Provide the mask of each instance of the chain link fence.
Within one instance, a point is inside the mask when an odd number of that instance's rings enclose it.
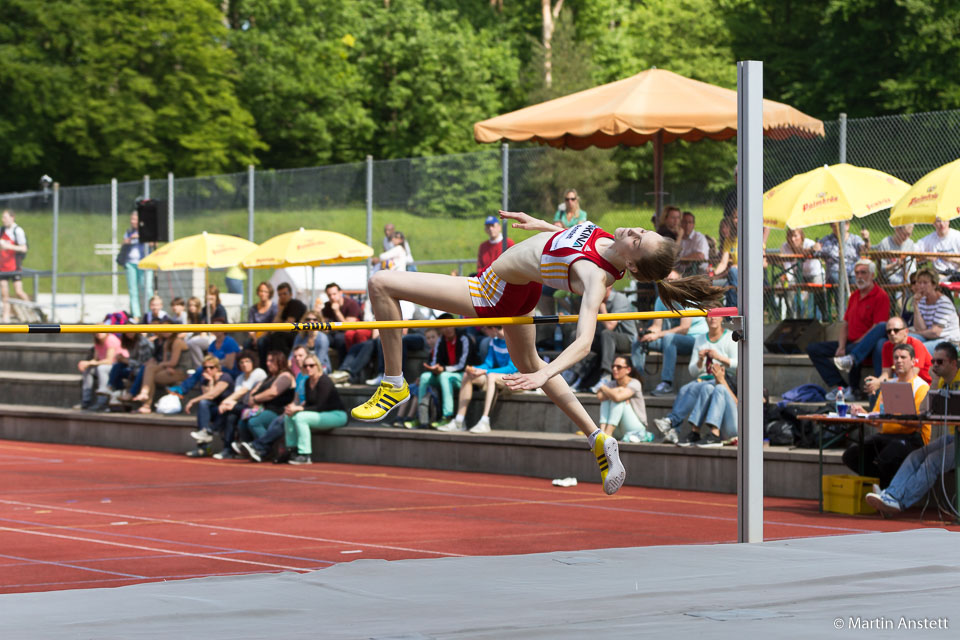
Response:
[[[238,235],[259,242],[299,227],[333,230],[369,243],[381,252],[383,226],[388,223],[406,234],[418,269],[471,272],[479,244],[486,240],[482,220],[506,202],[508,207],[552,220],[566,189],[576,188],[591,219],[606,227],[646,225],[653,214],[652,179],[641,172],[648,170],[649,148],[575,151],[513,145],[504,159],[503,150],[493,146],[471,153],[408,159],[374,161],[290,170],[260,170],[194,178],[156,177],[116,184],[115,195],[111,184],[59,188],[57,251],[54,259],[54,193],[49,188],[27,193],[0,195],[0,208],[14,210],[31,246],[23,267],[27,291],[47,304],[75,308],[84,304],[67,297],[81,294],[107,296],[117,309],[127,306],[127,283],[122,268],[116,265],[115,254],[138,198],[148,196],[161,202],[161,211],[170,211],[170,237],[178,238],[204,231]],[[796,174],[839,161],[886,171],[911,184],[933,169],[960,156],[960,111],[825,122],[824,138],[764,139],[764,188],[768,189]],[[665,146],[666,202],[697,214],[697,229],[716,240],[727,197],[734,189],[735,140],[725,142],[677,143]],[[806,284],[772,262],[768,268],[764,310],[768,321],[815,315],[827,320],[835,316],[838,307],[835,287],[798,289],[789,285]],[[868,235],[872,245],[891,234],[887,210],[852,222],[851,236]],[[155,287],[164,298],[196,292],[196,277],[159,274]],[[768,252],[779,252],[787,237],[783,231],[772,230],[767,241]],[[803,229],[807,239],[816,241],[830,234],[828,226]],[[707,155],[714,168],[710,181],[702,177],[705,165],[690,159]],[[933,231],[930,226],[916,225],[911,234],[915,241]],[[60,301],[51,301],[55,268]],[[224,289],[223,271],[209,277]],[[627,177],[630,166],[641,168]],[[525,235],[510,231],[515,240]]]

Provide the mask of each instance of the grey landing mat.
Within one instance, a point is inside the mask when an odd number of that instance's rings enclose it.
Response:
[[[289,573],[195,579],[121,587],[0,596],[0,638],[7,640],[49,638],[189,638],[220,639],[272,638],[481,639],[633,638],[704,639],[904,637],[957,638],[960,628],[960,534],[935,528],[904,532],[812,538],[739,545],[670,546],[561,552],[528,555],[392,561],[360,560],[305,574]]]

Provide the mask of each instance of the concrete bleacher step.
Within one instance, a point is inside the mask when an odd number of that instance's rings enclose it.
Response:
[[[494,431],[488,434],[442,433],[430,430],[407,430],[365,425],[346,427],[313,435],[313,461],[453,470],[518,475],[548,479],[572,476],[583,482],[599,483],[599,472],[584,437],[571,434]],[[171,416],[91,413],[51,407],[0,404],[0,439],[63,443],[182,454],[196,446],[189,432],[197,427],[193,416]],[[628,473],[627,485],[735,493],[737,488],[737,450],[734,446],[717,449],[690,449],[661,444],[620,444],[621,457]],[[820,483],[817,450],[793,450],[786,447],[764,447],[764,492],[766,496],[817,499]],[[824,453],[824,473],[844,473],[840,450],[829,450]],[[251,464],[251,473],[258,473],[257,465]]]
[[[0,371],[18,371],[42,373],[77,373],[77,362],[88,357],[92,344],[88,342],[67,342],[63,341],[30,343],[18,341],[0,341]]]
[[[11,403],[19,403],[52,407],[70,407],[80,402],[81,394],[81,375],[77,373],[73,374],[41,373],[21,371],[0,371],[0,402]]]

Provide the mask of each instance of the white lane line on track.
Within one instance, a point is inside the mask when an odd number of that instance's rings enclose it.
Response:
[[[0,499],[0,504],[6,504],[80,513],[105,517],[178,525],[238,533],[254,534],[323,543],[340,544],[349,547],[361,547],[426,554],[447,557],[466,557],[466,554],[461,554],[390,545],[386,545],[300,535],[253,529],[198,523],[190,521],[147,517],[67,507]]]
[[[56,561],[49,561],[9,555],[4,554],[0,554],[0,558],[6,558],[18,561],[17,565],[5,565],[8,566],[26,566],[47,565],[96,573],[101,573],[131,579],[143,579],[147,577],[140,575],[82,566],[73,562],[65,561],[60,562]]]
[[[166,549],[129,544],[83,537],[36,531],[0,526],[0,531],[56,538],[67,540],[142,550],[187,557],[207,559],[273,568],[301,572],[310,571],[311,569],[259,562],[219,556],[208,554],[199,554]]]

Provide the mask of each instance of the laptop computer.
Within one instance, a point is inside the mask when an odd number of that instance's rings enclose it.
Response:
[[[945,389],[931,389],[927,394],[928,415],[932,417],[955,419],[960,419],[960,391],[948,391]]]
[[[914,400],[913,384],[906,382],[883,382],[881,385],[881,392],[884,406],[883,413],[886,415],[897,416],[916,416],[918,413]]]

